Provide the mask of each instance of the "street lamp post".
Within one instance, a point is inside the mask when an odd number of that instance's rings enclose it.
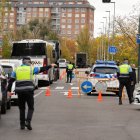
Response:
[[[109,60],[109,52],[108,52],[110,44],[110,11],[105,11],[109,13],[109,18],[108,16],[109,21],[108,26],[108,42],[107,55],[107,60]]]
[[[105,20],[106,18],[105,29],[105,40],[104,53],[104,59],[106,59],[106,53],[107,55],[106,49],[107,51],[106,46],[107,43],[106,42],[107,30],[107,17],[103,17]]]
[[[99,56],[98,54],[100,61],[102,58],[101,59],[102,55],[102,40],[100,40],[99,52],[98,50],[99,54]],[[98,28],[100,29],[100,34],[102,38],[102,28]]]
[[[138,84],[140,80],[140,43],[138,46]],[[140,34],[140,13],[139,16],[139,21],[138,34]]]
[[[100,22],[103,24],[103,26],[102,39],[102,59],[105,60],[104,58],[104,22]]]

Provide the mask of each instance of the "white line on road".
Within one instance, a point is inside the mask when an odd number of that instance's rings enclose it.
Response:
[[[54,89],[64,89],[64,87],[57,87]]]
[[[40,91],[38,94],[34,95],[34,99],[35,98],[40,95],[40,94],[44,92],[45,91]]]

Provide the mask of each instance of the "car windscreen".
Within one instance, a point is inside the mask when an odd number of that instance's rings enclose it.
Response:
[[[67,61],[63,60],[59,60],[59,63],[65,63]]]
[[[93,70],[93,72],[104,74],[112,74],[117,73],[117,68],[113,67],[95,67]]]
[[[9,77],[10,76],[13,70],[14,69],[10,66],[2,65],[2,66],[6,75],[7,73]]]
[[[12,52],[12,56],[36,56],[45,55],[46,50],[45,46],[46,48],[46,43],[14,43],[13,46]]]

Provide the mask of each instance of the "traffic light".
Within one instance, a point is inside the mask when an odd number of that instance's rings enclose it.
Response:
[[[102,0],[103,3],[110,3],[112,1],[110,0]]]

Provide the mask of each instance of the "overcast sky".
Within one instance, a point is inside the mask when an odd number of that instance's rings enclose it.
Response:
[[[109,17],[109,13],[104,11],[110,11],[111,18],[113,18],[114,10],[114,4],[112,3],[102,3],[102,0],[87,0],[91,3],[90,4],[94,6],[96,10],[95,9],[95,13],[94,16],[95,14],[94,25],[95,23],[94,35],[95,37],[99,35],[100,31],[99,28],[100,28],[104,25],[99,22],[105,22],[106,20],[106,19],[102,17]],[[116,16],[119,15],[129,15],[129,14],[132,10],[133,9],[133,5],[137,4],[138,2],[139,4],[139,0],[112,0],[110,1],[115,2]]]

